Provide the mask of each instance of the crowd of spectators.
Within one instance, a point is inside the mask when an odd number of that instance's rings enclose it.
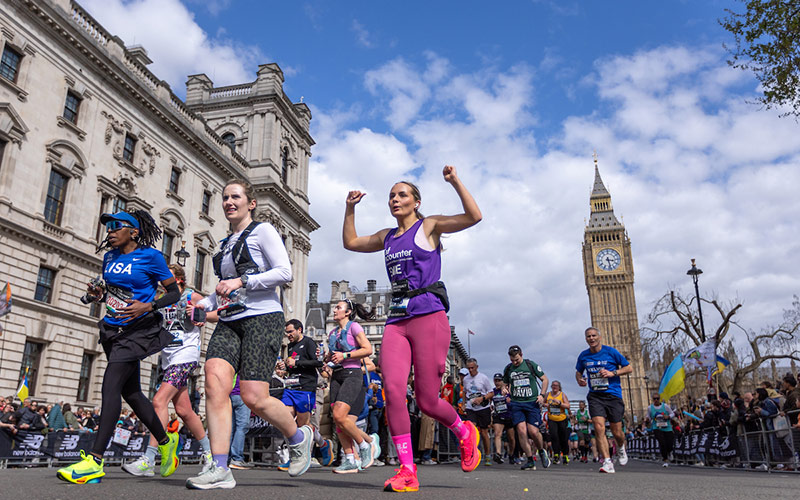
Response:
[[[689,398],[689,403],[673,409],[675,416],[672,423],[677,438],[687,432],[716,429],[728,436],[736,436],[738,445],[737,456],[747,462],[762,461],[762,466],[767,467],[766,462],[783,461],[793,463],[797,462],[797,453],[800,448],[800,388],[794,374],[788,373],[777,382],[766,380],[753,389],[745,392],[734,391],[730,395],[722,391],[719,396],[712,391],[703,398],[695,399]],[[633,431],[634,436],[646,435],[652,431],[651,420],[647,417]],[[699,456],[700,464],[711,465],[709,456]],[[753,460],[752,455],[757,455],[759,459]]]
[[[34,432],[43,434],[56,431],[73,431],[92,432],[97,429],[100,409],[80,408],[74,411],[70,403],[42,404],[27,397],[21,404],[15,401],[13,395],[0,400],[0,429],[9,434],[14,435],[21,431]]]

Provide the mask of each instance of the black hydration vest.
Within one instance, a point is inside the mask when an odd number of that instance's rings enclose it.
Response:
[[[253,274],[263,271],[253,260],[246,243],[246,239],[250,234],[260,223],[253,220],[243,232],[235,244],[231,252],[236,271],[236,276],[230,277],[223,277],[221,269],[222,262],[226,247],[230,236],[221,241],[221,248],[219,252],[213,256],[212,261],[215,275],[221,280],[233,278],[248,274]]]

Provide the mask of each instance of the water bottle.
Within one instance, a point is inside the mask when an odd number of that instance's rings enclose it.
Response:
[[[324,358],[324,343],[320,342],[318,346],[318,350],[317,359],[318,361],[322,362]]]

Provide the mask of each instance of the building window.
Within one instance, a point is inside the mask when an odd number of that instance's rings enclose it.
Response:
[[[157,391],[159,384],[159,368],[162,363],[158,362],[154,362],[151,368],[149,387],[149,399],[152,400]]]
[[[123,198],[119,197],[117,197],[114,201],[112,209],[112,213],[124,212],[127,208],[127,202],[128,201]]]
[[[77,401],[87,401],[88,397],[92,367],[95,355],[84,352],[79,377],[79,381],[77,397]]]
[[[102,308],[100,302],[91,302],[90,304],[90,308],[89,315],[95,318],[100,318],[100,313]]]
[[[365,300],[366,304],[371,304],[372,302],[372,295],[367,295]]]
[[[201,207],[201,212],[206,215],[209,215],[210,209],[211,198],[211,194],[209,191],[205,190],[203,193]]]
[[[236,139],[234,134],[230,132],[229,132],[222,135],[221,138],[227,145],[231,147],[232,150],[235,150],[236,145],[235,143]]]
[[[379,316],[383,316],[384,312],[384,307],[383,303],[379,303],[376,307],[376,315]]]
[[[74,124],[77,124],[78,112],[81,100],[76,93],[72,91],[68,91],[67,93],[63,115],[64,118]]]
[[[62,217],[68,179],[67,177],[52,169],[51,171],[44,212],[44,216],[47,221],[56,225],[60,225]]]
[[[169,184],[169,191],[176,194],[178,193],[179,183],[181,172],[179,169],[174,168],[171,170],[171,174]]]
[[[288,182],[288,174],[289,166],[288,161],[289,151],[288,147],[284,147],[282,151],[281,164],[282,164],[281,173],[281,178],[284,183]]]
[[[38,274],[34,300],[47,303],[51,303],[56,271],[46,267],[40,267]]]
[[[172,250],[174,245],[175,237],[174,235],[166,232],[164,232],[162,238],[162,247],[161,251],[167,263],[170,264],[171,260]]]
[[[5,148],[7,143],[7,141],[0,139],[0,168],[2,168],[3,161],[4,157]]]
[[[123,159],[129,162],[133,163],[135,147],[136,143],[136,139],[131,136],[130,134],[126,133],[124,142],[123,155]]]
[[[44,349],[44,345],[36,342],[26,341],[24,349],[22,363],[18,379],[17,387],[19,387],[27,372],[28,381],[27,381],[29,396],[35,396],[41,354]]]
[[[346,293],[347,292],[341,292],[341,299],[339,300],[345,300],[347,298]]]
[[[13,82],[17,81],[19,66],[22,56],[18,52],[6,45],[4,49],[0,63],[0,75]]]
[[[194,282],[196,290],[202,290],[204,281],[204,273],[206,256],[205,252],[201,251],[196,251],[195,273],[195,277]]]
[[[105,212],[110,196],[104,193],[101,197],[98,217],[98,221],[96,235],[96,241],[102,241],[106,232],[105,225],[100,222],[100,218]]]

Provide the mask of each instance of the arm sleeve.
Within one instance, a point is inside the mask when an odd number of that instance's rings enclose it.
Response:
[[[161,297],[155,301],[155,308],[158,309],[171,305],[177,302],[181,297],[181,293],[178,286],[176,281],[165,287],[166,293]]]
[[[257,238],[258,245],[265,259],[265,264],[270,268],[262,273],[250,275],[248,280],[247,289],[268,289],[288,283],[292,281],[292,271],[287,251],[280,236],[273,226],[263,222],[252,232]]]
[[[616,356],[619,367],[624,367],[629,365],[630,364],[626,358],[618,351],[616,351]]]
[[[196,303],[195,305],[203,309],[207,312],[213,311],[217,309],[217,299],[216,292],[213,292],[212,294]]]

